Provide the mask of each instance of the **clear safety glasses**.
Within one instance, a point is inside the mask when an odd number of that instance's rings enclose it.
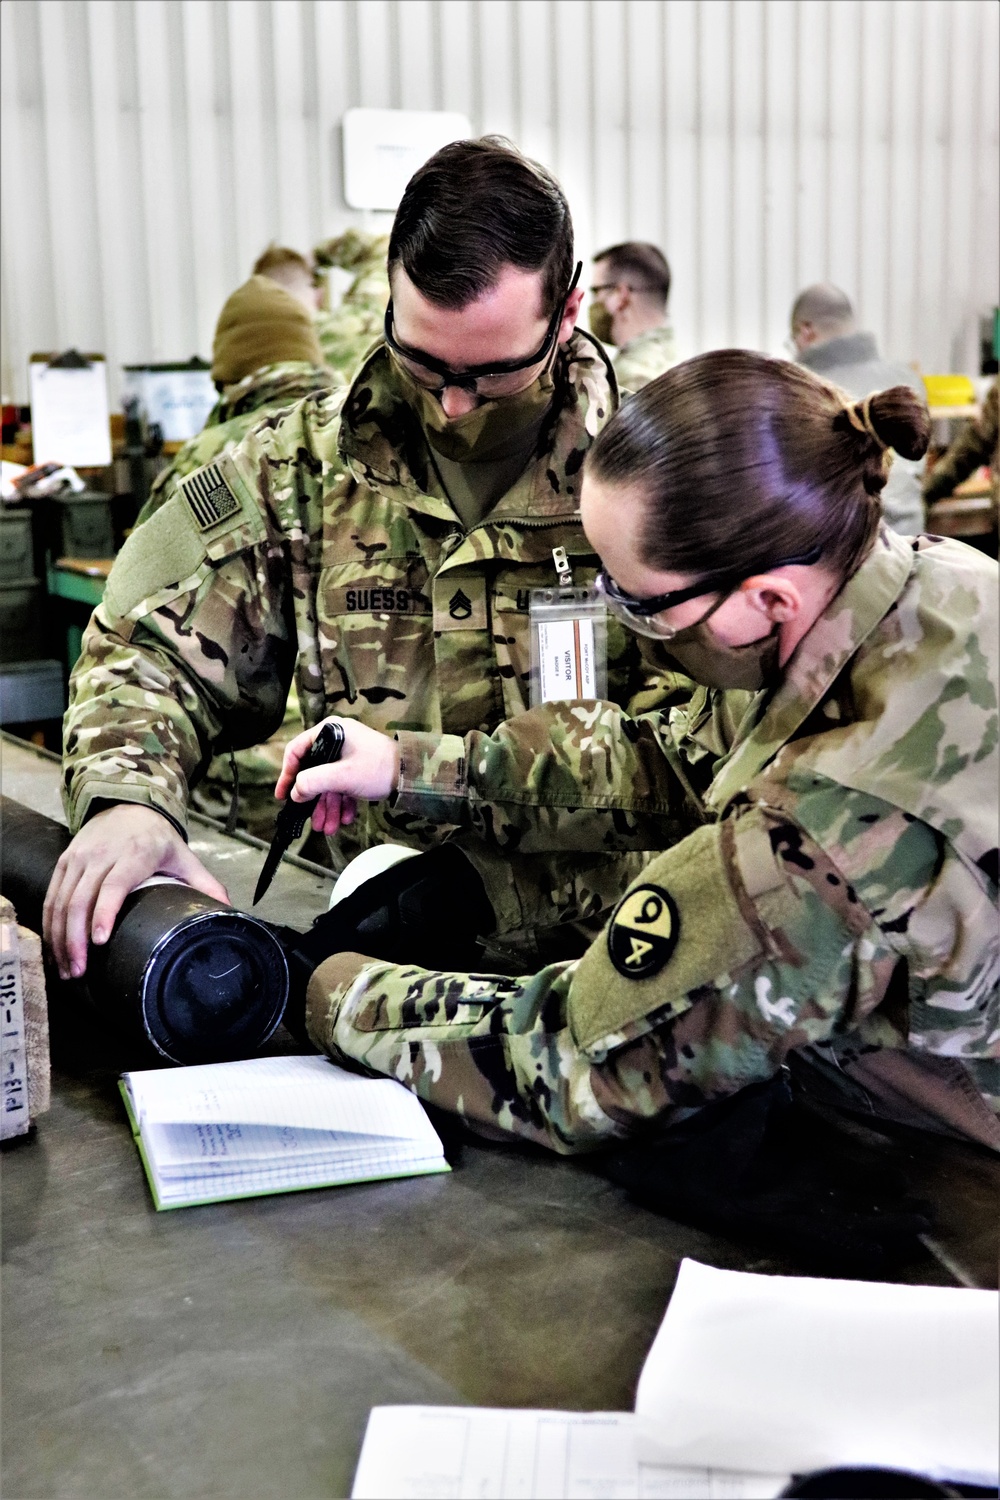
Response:
[[[548,361],[555,347],[567,300],[575,289],[582,270],[582,262],[578,262],[572,281],[553,313],[544,339],[538,350],[524,359],[511,361],[497,361],[456,371],[430,354],[401,343],[396,339],[393,329],[393,301],[389,300],[384,321],[384,337],[389,348],[414,380],[436,395],[448,387],[454,387],[486,399],[517,394],[531,384],[531,380],[525,380],[525,373]]]
[[[719,594],[719,598],[694,625],[705,621],[746,578],[758,573],[792,565],[811,565],[821,557],[822,548],[817,545],[804,554],[784,558],[764,568],[755,568],[748,573],[746,569],[707,577],[693,584],[655,596],[639,598],[622,589],[603,567],[598,571],[595,587],[605,600],[608,610],[623,622],[633,632],[653,639],[670,640],[684,627],[673,625],[660,618],[663,612],[689,600],[710,594]]]

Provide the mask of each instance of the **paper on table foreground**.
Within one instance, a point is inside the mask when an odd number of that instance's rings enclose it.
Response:
[[[989,1484],[997,1477],[1000,1442],[1000,1345],[997,1292],[966,1289],[762,1275],[720,1270],[685,1259],[663,1321],[641,1372],[635,1405],[640,1459],[666,1464],[796,1473],[829,1466],[860,1465],[894,1467],[935,1476]]]
[[[471,1496],[481,1500],[555,1500],[766,1500],[779,1494],[789,1476],[740,1475],[702,1468],[669,1468],[640,1462],[636,1449],[635,1415],[626,1412],[594,1413],[416,1406],[385,1406],[372,1409],[352,1490],[352,1500],[451,1500]]]
[[[714,1269],[685,1259],[663,1322],[639,1378],[635,1415],[424,1406],[376,1407],[371,1412],[352,1492],[353,1500],[425,1500],[429,1497],[516,1500],[754,1500],[779,1494],[790,1474],[828,1466],[884,1466],[989,1484],[996,1473],[1000,1420],[998,1393],[998,1294],[973,1290],[758,1275]]]

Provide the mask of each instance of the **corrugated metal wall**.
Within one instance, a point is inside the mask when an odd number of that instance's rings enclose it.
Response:
[[[976,319],[998,296],[998,8],[993,0],[2,0],[3,389],[24,400],[26,357],[33,348],[105,349],[112,364],[207,355],[218,307],[271,238],[303,248],[363,217],[345,208],[341,191],[339,120],[351,104],[466,111],[477,131],[502,131],[553,168],[569,192],[582,254],[622,238],[649,238],[663,245],[674,268],[673,317],[684,352],[735,343],[778,350],[794,292],[809,281],[829,277],[848,290],[889,353],[928,369],[975,368]]]

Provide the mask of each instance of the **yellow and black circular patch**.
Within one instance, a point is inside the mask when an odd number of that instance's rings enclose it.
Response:
[[[675,902],[666,890],[654,885],[642,885],[627,894],[614,911],[608,931],[608,948],[611,961],[618,972],[630,979],[644,979],[658,972],[667,963],[677,944],[680,922]]]

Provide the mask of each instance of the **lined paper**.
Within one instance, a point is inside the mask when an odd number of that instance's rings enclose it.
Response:
[[[441,1142],[417,1098],[392,1079],[370,1079],[341,1069],[324,1057],[311,1055],[251,1059],[240,1062],[132,1072],[123,1076],[123,1087],[135,1124],[136,1138],[158,1208],[309,1187],[447,1171]]]
[[[234,1063],[206,1064],[177,1069],[158,1069],[126,1074],[138,1115],[148,1122],[221,1122],[235,1118],[243,1123],[323,1129],[410,1140],[416,1130],[429,1140],[438,1140],[423,1110],[410,1093],[393,1079],[374,1079],[346,1071],[321,1055],[259,1057]]]

